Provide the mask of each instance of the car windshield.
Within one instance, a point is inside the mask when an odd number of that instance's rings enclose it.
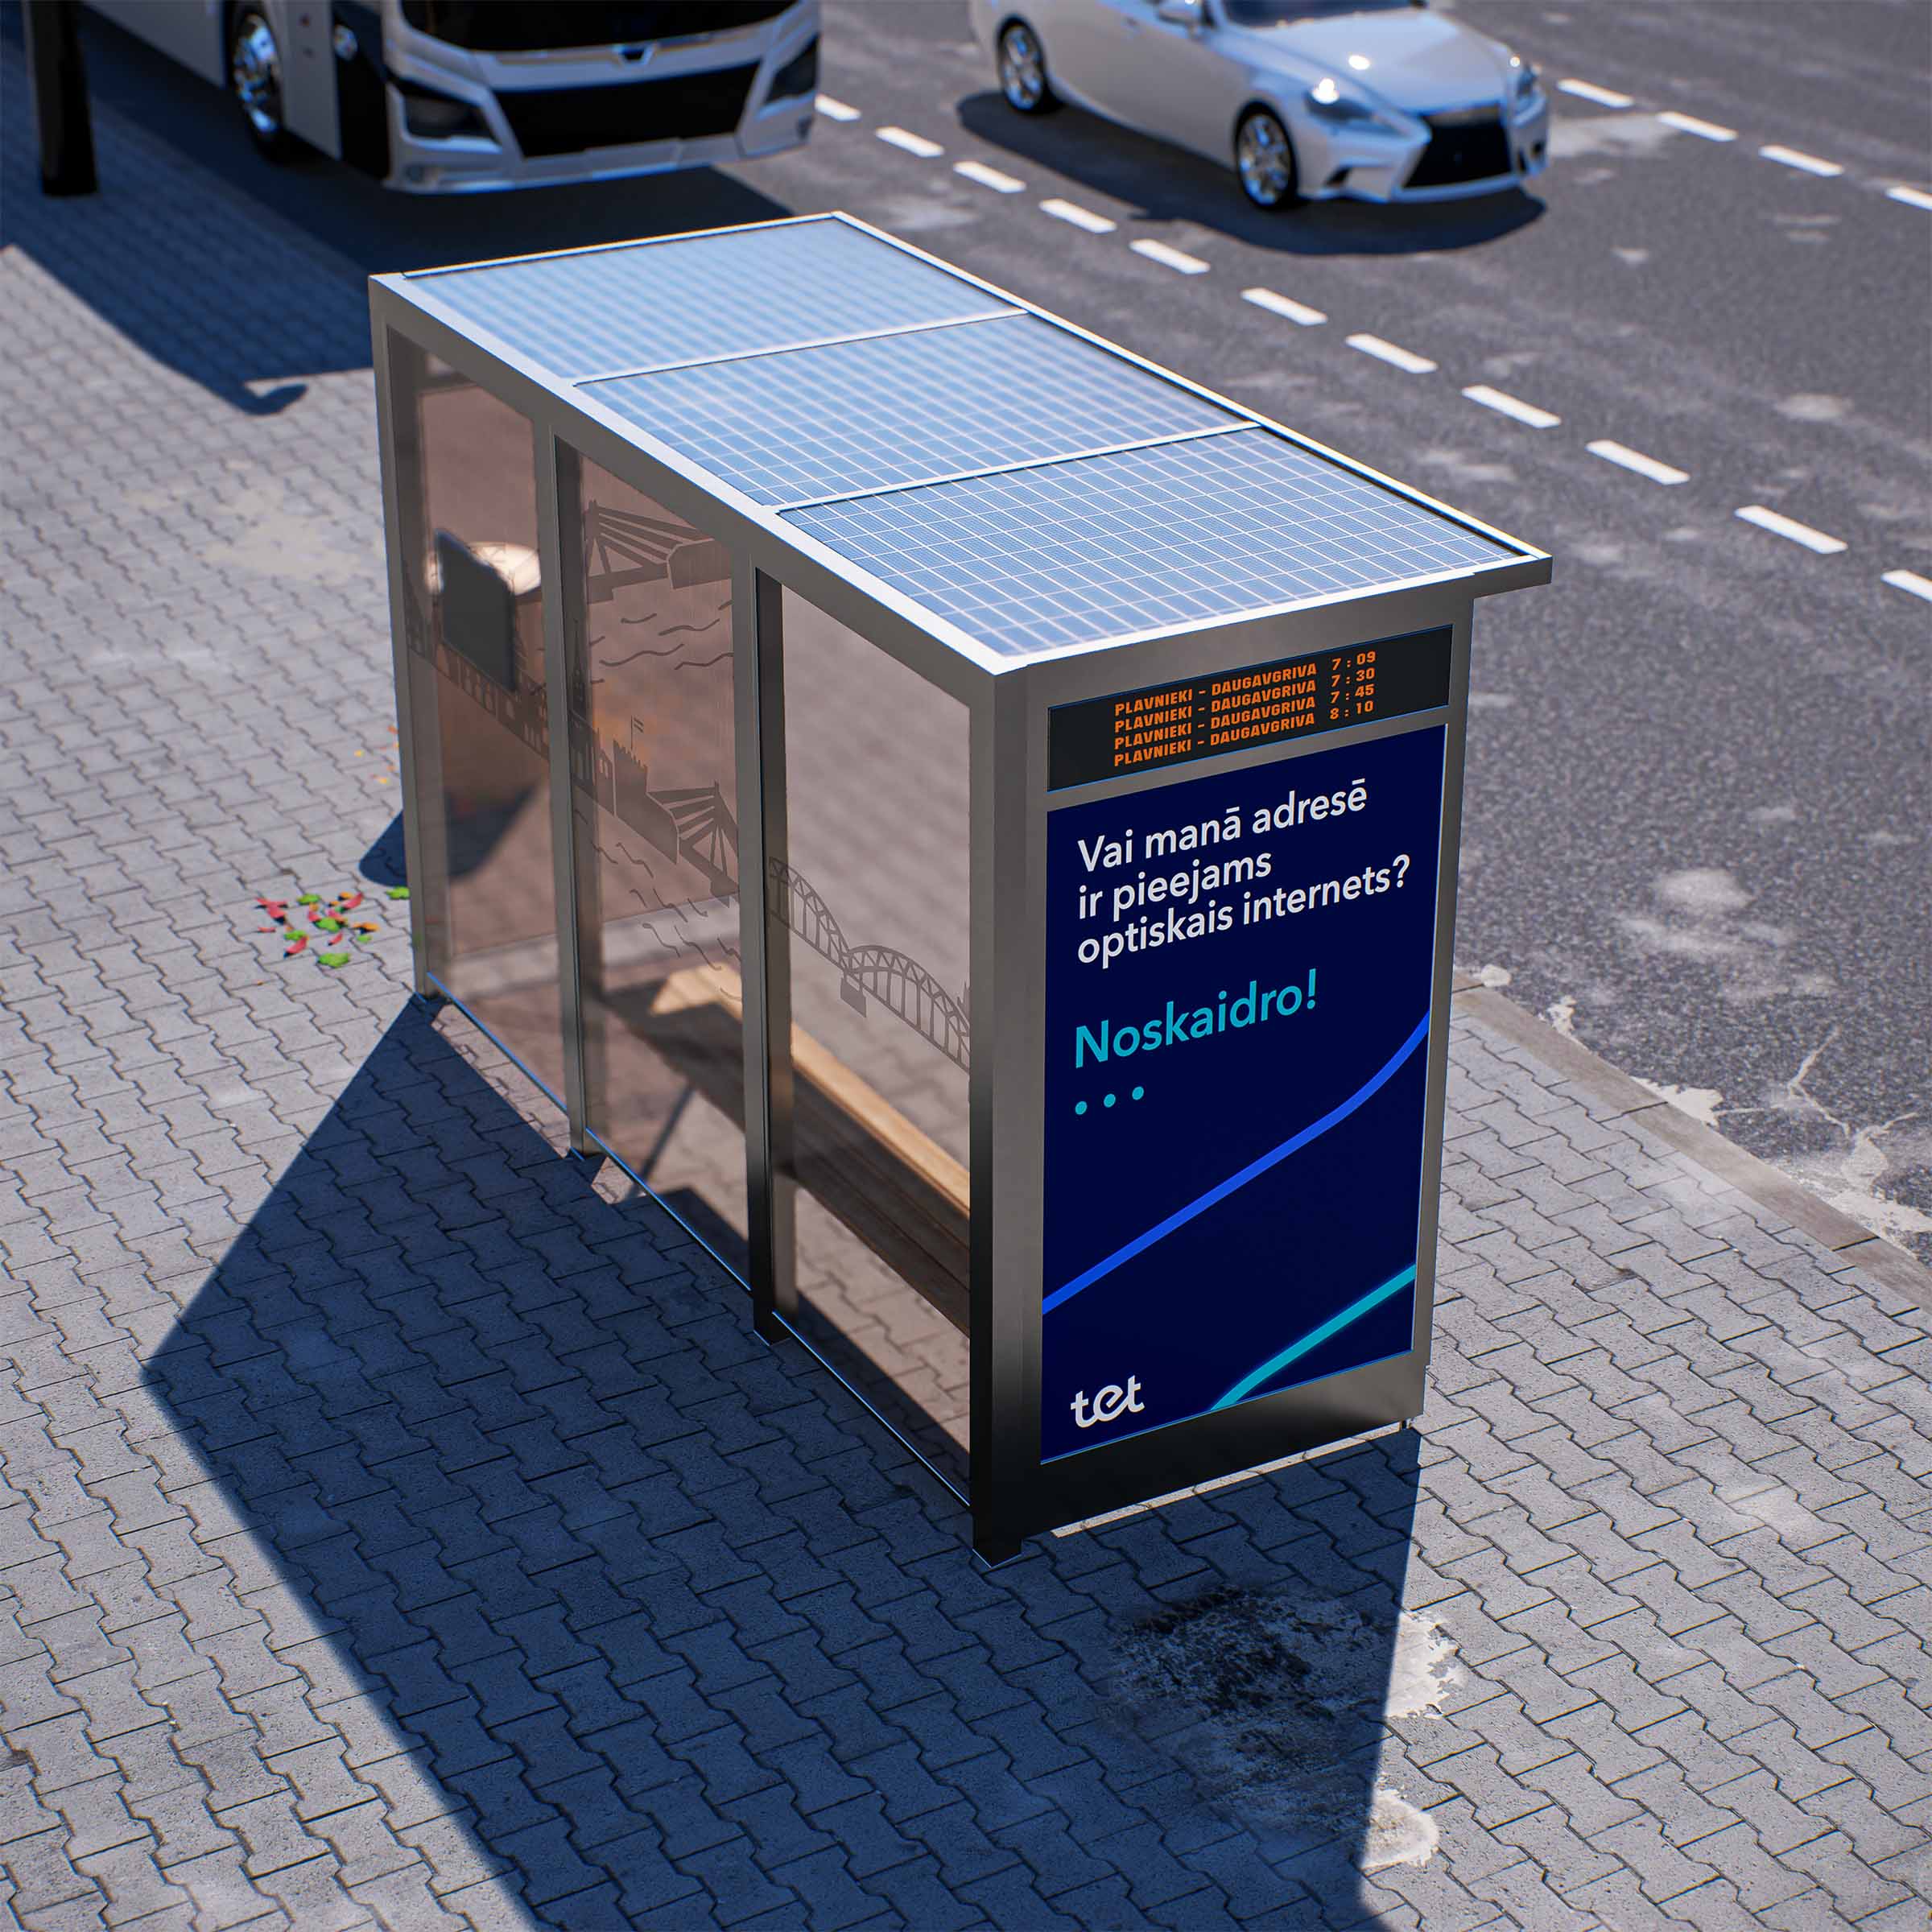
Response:
[[[1416,0],[1220,0],[1230,24],[1248,27],[1261,27],[1291,23],[1300,19],[1412,7]]]

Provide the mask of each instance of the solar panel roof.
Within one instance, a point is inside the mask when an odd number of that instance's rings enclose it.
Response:
[[[1535,556],[1023,307],[842,217],[828,217],[423,274],[405,284],[457,327],[485,331],[559,394],[597,405],[805,537],[926,613],[940,633],[989,663],[1019,659],[1347,593],[1513,565]]]
[[[1005,655],[1022,655],[1509,559],[1516,554],[1258,427],[1241,432],[924,487],[785,513],[786,518]]]
[[[1199,431],[1242,427],[1247,421],[1125,359],[1108,355],[1071,332],[1026,315],[704,365],[677,371],[587,385],[585,392],[687,453],[761,503],[783,506]]]
[[[517,353],[567,379],[672,365],[909,326],[1014,312],[1013,305],[845,223],[828,220],[772,225],[444,270],[411,278],[416,286]]]

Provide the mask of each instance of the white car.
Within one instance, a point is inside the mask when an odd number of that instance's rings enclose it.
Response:
[[[1309,200],[1350,197],[1385,203],[1450,200],[1509,189],[1546,166],[1549,106],[1535,69],[1496,41],[1414,0],[971,0],[975,33],[995,60],[1002,94],[1018,112],[1037,115],[1066,101],[1233,167],[1250,201],[1270,210]]]

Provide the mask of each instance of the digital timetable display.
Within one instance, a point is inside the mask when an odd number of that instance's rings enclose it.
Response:
[[[1157,685],[1053,708],[1049,723],[1049,789],[1056,790],[1390,717],[1439,709],[1448,703],[1452,633],[1447,626],[1165,685]]]

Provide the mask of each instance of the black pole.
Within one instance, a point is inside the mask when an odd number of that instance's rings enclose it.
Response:
[[[47,196],[77,196],[95,192],[97,184],[89,101],[79,32],[77,0],[23,0],[25,37],[33,77],[35,114],[39,138],[42,189]]]

